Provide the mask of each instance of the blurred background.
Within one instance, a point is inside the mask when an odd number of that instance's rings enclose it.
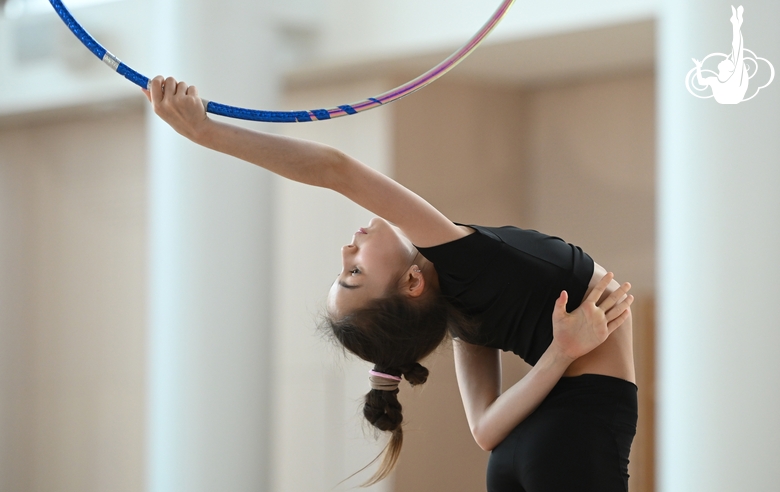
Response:
[[[334,193],[285,181],[255,166],[199,148],[158,121],[138,88],[110,71],[79,43],[44,0],[0,0],[0,491],[322,491],[355,489],[373,469],[344,480],[371,461],[384,446],[363,423],[361,412],[369,365],[345,355],[317,329],[328,287],[340,269],[339,249],[372,215]],[[501,25],[474,54],[446,77],[395,104],[349,118],[296,125],[236,124],[332,144],[416,190],[456,222],[535,228],[579,245],[621,280],[632,281],[640,413],[630,470],[632,491],[776,491],[780,478],[780,373],[777,307],[780,239],[780,95],[776,81],[752,100],[731,107],[695,98],[685,90],[685,74],[708,53],[731,52],[730,2],[720,0],[518,0]],[[170,75],[197,85],[204,98],[246,107],[290,110],[334,106],[374,96],[411,79],[446,57],[477,31],[500,3],[432,0],[65,0],[77,20],[110,51],[144,75]],[[406,420],[404,449],[396,473],[371,491],[483,491],[487,455],[472,440],[458,394],[449,344],[425,361],[432,375],[422,388],[401,387]],[[745,46],[780,67],[780,4],[775,0],[745,2]],[[516,356],[503,357],[505,387],[528,370]],[[755,79],[770,80],[765,66]]]

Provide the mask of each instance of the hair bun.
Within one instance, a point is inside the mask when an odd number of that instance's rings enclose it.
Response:
[[[428,369],[416,362],[407,366],[400,368],[402,373],[404,377],[412,386],[417,385],[424,384],[427,380],[429,373]]]

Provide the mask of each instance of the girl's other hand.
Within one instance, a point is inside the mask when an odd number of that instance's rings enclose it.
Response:
[[[195,86],[189,86],[184,82],[177,82],[172,76],[165,79],[160,75],[151,80],[150,90],[142,90],[152,105],[155,113],[165,121],[175,130],[182,135],[196,142],[211,120],[207,115],[202,101]]]
[[[579,307],[570,313],[566,313],[566,305],[569,295],[564,291],[556,302],[553,314],[553,343],[557,345],[562,353],[573,360],[586,354],[604,342],[612,332],[620,326],[630,314],[629,308],[633,301],[633,296],[627,294],[631,287],[629,283],[624,283],[600,303],[599,300],[614,276],[611,272],[606,274],[582,302]]]

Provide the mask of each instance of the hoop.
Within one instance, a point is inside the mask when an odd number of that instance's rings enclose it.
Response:
[[[475,50],[482,41],[495,27],[507,13],[514,0],[504,0],[500,6],[480,30],[461,48],[433,68],[409,82],[382,94],[354,103],[331,108],[297,111],[272,111],[248,109],[223,104],[203,99],[207,112],[232,118],[263,122],[288,123],[324,120],[355,114],[393,102],[428,85],[448,72]],[[113,70],[143,89],[149,89],[150,78],[132,69],[98,43],[76,20],[63,4],[61,0],[49,0],[52,6],[63,21],[75,36],[94,54]]]

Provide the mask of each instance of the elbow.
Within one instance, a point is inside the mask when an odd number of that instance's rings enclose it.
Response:
[[[495,440],[495,436],[491,436],[489,432],[485,432],[484,426],[475,425],[471,427],[472,436],[477,444],[482,450],[490,452],[500,443]]]
[[[497,445],[490,442],[485,442],[477,441],[478,446],[484,451],[489,452],[491,452],[495,447]]]

